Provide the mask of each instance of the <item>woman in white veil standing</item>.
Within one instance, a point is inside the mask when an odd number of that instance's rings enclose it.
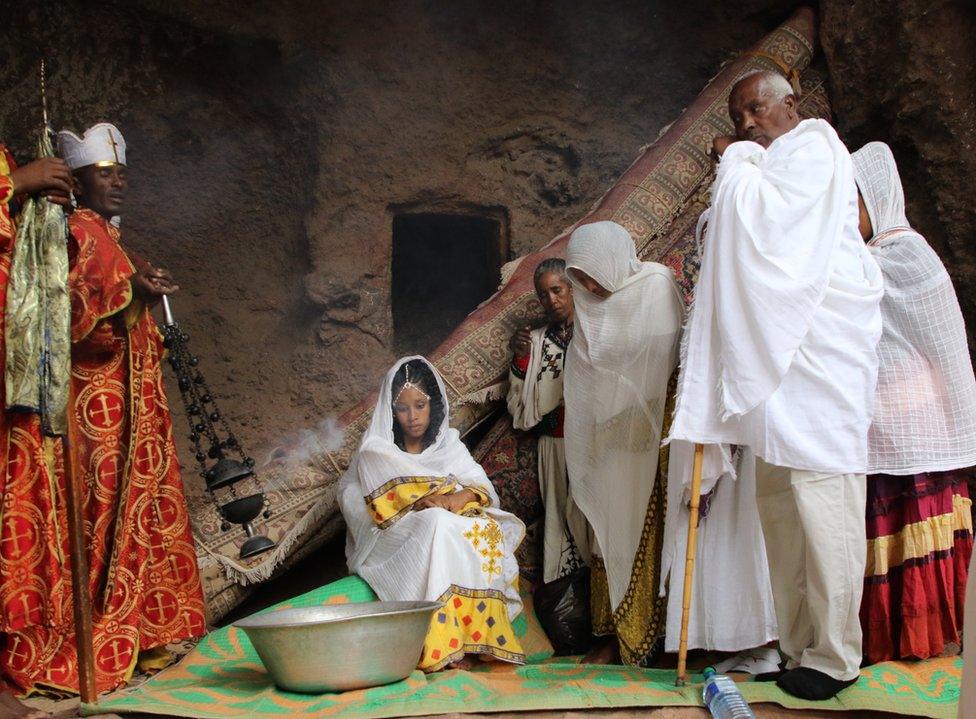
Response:
[[[861,203],[861,233],[884,276],[884,294],[881,305],[883,329],[877,352],[880,360],[874,417],[869,431],[867,493],[867,567],[861,613],[864,652],[869,664],[892,659],[937,657],[960,639],[967,572],[973,545],[971,502],[967,485],[976,464],[976,386],[962,314],[950,277],[938,255],[907,221],[903,188],[892,152],[885,143],[870,142],[851,156]]]
[[[595,536],[593,578],[594,628],[615,633],[624,662],[641,663],[663,630],[663,603],[656,595],[664,517],[664,479],[659,470],[662,430],[665,422],[671,376],[676,366],[685,305],[671,270],[661,264],[640,262],[636,255],[633,239],[625,228],[614,222],[602,221],[581,226],[572,233],[567,250],[567,271],[574,285],[576,308],[573,342],[569,346],[564,387],[566,409],[565,446],[570,483],[575,500],[591,524]],[[656,486],[660,500],[651,501]]]
[[[382,600],[427,600],[443,602],[443,608],[433,615],[419,666],[428,673],[449,666],[465,666],[466,654],[524,664],[524,654],[510,623],[523,609],[518,590],[518,566],[513,554],[524,536],[524,524],[512,514],[500,510],[498,497],[481,466],[475,462],[448,420],[448,403],[443,383],[432,364],[422,357],[405,357],[389,370],[381,388],[371,422],[349,467],[339,483],[340,508],[347,523],[347,562],[350,570],[363,578]]]

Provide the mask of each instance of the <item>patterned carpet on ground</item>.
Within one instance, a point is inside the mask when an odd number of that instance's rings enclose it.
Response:
[[[97,705],[82,706],[83,714],[134,712],[210,719],[300,716],[363,719],[434,714],[675,706],[700,706],[700,677],[692,677],[692,685],[676,690],[673,671],[610,666],[580,665],[564,658],[551,659],[551,649],[527,602],[527,612],[513,624],[531,663],[522,667],[488,663],[474,671],[448,671],[430,675],[415,672],[405,680],[388,686],[336,694],[306,695],[277,691],[244,633],[230,626],[213,632],[181,661],[138,687],[103,696]],[[960,659],[938,659],[915,663],[897,662],[879,664],[864,670],[858,683],[830,702],[805,702],[788,696],[770,683],[746,683],[738,685],[750,703],[771,702],[788,708],[848,711],[870,710],[941,719],[955,719],[961,669]],[[375,600],[372,590],[358,577],[349,577],[280,604],[276,608],[300,607]]]

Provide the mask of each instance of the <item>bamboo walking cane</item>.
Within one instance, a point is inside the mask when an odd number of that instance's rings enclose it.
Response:
[[[698,522],[704,445],[696,442],[695,447],[691,488],[688,534],[687,539],[680,633],[676,686],[681,687],[686,685],[688,680],[687,671],[688,638],[694,567],[696,555]]]

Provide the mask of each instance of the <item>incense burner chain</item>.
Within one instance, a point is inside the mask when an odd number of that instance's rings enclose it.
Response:
[[[228,531],[233,523],[241,525],[247,537],[240,550],[240,558],[245,559],[256,556],[274,548],[276,543],[255,529],[254,523],[261,515],[265,520],[271,516],[270,506],[254,470],[254,460],[247,454],[220,411],[213,393],[199,368],[199,358],[190,351],[188,343],[189,335],[174,318],[168,297],[162,299],[164,316],[163,335],[169,363],[175,373],[190,432],[188,438],[193,446],[200,475],[205,480],[208,497],[217,510],[221,519],[221,530]],[[248,479],[255,490],[248,494],[243,493]]]

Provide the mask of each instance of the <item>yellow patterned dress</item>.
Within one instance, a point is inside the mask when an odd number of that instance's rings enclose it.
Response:
[[[629,585],[622,601],[615,609],[611,606],[605,566],[599,557],[593,556],[592,570],[591,607],[594,635],[616,635],[622,662],[629,665],[643,665],[649,657],[658,638],[664,635],[666,618],[667,598],[659,595],[658,588],[661,569],[661,558],[664,539],[664,521],[667,509],[668,447],[664,446],[660,450],[657,474],[646,511],[644,524],[634,561]],[[662,437],[668,432],[673,409],[677,373],[670,380]]]

